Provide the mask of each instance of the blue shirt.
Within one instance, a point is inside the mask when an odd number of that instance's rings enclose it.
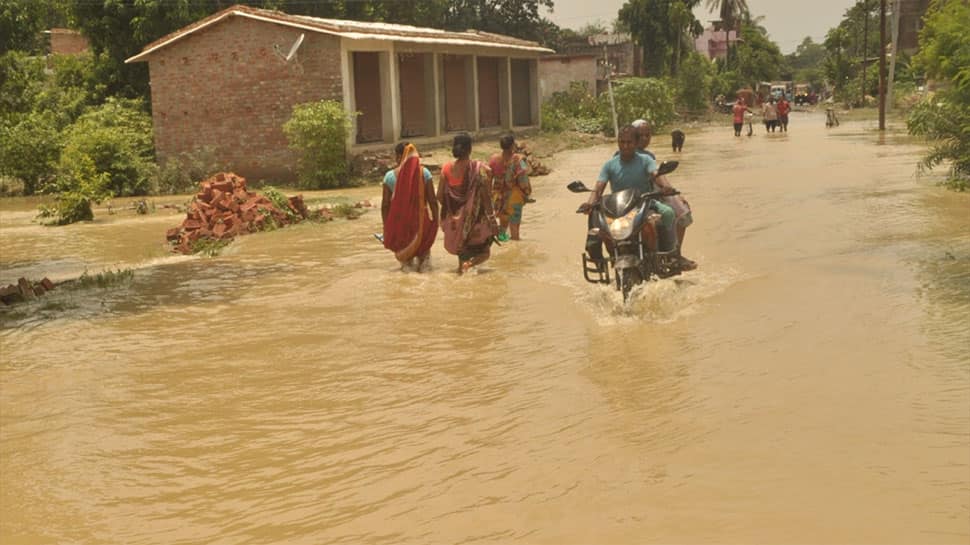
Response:
[[[392,192],[393,192],[396,182],[396,174],[394,169],[388,171],[385,175],[383,183],[389,187]],[[432,180],[432,176],[430,172],[426,167],[422,167],[423,169],[424,178],[427,182]]]
[[[623,162],[618,154],[604,164],[599,174],[598,181],[609,182],[612,193],[631,188],[636,188],[643,192],[652,192],[654,188],[652,174],[656,173],[658,169],[657,162],[648,155],[636,152],[629,161]]]

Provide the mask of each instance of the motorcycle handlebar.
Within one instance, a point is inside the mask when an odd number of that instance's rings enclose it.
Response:
[[[654,192],[643,194],[642,193],[641,198],[646,199],[655,199],[669,196],[673,196],[681,194],[681,191],[674,190],[671,192]],[[599,201],[588,208],[586,208],[587,203],[583,203],[574,213],[587,213],[597,206],[599,206]]]

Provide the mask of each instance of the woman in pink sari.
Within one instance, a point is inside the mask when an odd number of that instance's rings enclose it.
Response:
[[[418,152],[412,144],[406,144],[399,158],[399,165],[385,177],[384,203],[382,203],[382,212],[384,224],[383,242],[385,247],[394,252],[396,259],[401,263],[402,269],[412,265],[419,271],[424,270],[430,255],[430,250],[436,237],[438,226],[438,203],[436,199],[433,183],[425,177]],[[393,178],[394,182],[388,190],[387,178]],[[390,192],[389,207],[386,201]]]

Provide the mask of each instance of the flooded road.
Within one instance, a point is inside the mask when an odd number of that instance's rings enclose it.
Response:
[[[135,268],[130,286],[81,294],[53,293],[31,313],[0,313],[0,543],[238,544],[243,543],[527,543],[969,543],[970,522],[970,198],[934,187],[935,177],[913,178],[922,149],[901,135],[879,135],[863,122],[826,131],[821,115],[796,114],[789,134],[734,139],[729,126],[690,134],[672,180],[689,198],[696,215],[684,248],[701,269],[640,288],[628,307],[615,291],[583,282],[579,261],[586,220],[573,212],[581,199],[563,189],[575,177],[592,183],[612,146],[560,153],[550,176],[534,179],[536,203],[526,207],[522,242],[500,247],[478,273],[457,278],[452,257],[436,244],[431,275],[404,274],[371,235],[381,229],[377,210],[355,220],[303,226],[240,238],[216,259],[170,257],[162,244],[165,230],[180,221],[165,210],[146,217],[100,215],[96,223],[53,229],[30,224],[32,209],[0,201],[0,283],[22,276],[64,278],[110,267]],[[378,187],[342,193],[379,201]],[[667,138],[656,138],[653,148],[665,159]]]

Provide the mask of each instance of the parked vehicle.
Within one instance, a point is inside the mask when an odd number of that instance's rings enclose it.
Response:
[[[586,253],[582,254],[584,278],[591,283],[611,284],[615,282],[615,288],[623,293],[624,302],[628,297],[633,287],[653,278],[664,278],[680,274],[679,256],[676,251],[659,251],[657,227],[661,216],[648,207],[651,200],[678,193],[666,193],[660,192],[642,193],[635,189],[627,189],[604,196],[590,210],[590,235],[597,236],[606,248],[608,256],[601,260],[591,259]],[[670,161],[660,164],[658,175],[670,173],[678,167],[678,161]],[[591,192],[582,182],[577,180],[566,186],[573,193]],[[581,206],[577,213],[585,212]],[[609,270],[613,269],[613,280]]]

